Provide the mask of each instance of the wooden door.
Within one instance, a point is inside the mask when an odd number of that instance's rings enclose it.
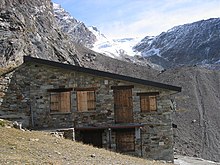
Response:
[[[128,89],[114,89],[114,100],[115,118],[115,122],[118,123],[128,123],[133,122],[133,106],[132,93],[132,89],[130,88]]]
[[[120,130],[122,131],[117,131],[116,134],[116,148],[117,152],[125,152],[134,151],[135,149],[135,145],[134,138],[135,140],[134,130],[122,130],[124,131]]]

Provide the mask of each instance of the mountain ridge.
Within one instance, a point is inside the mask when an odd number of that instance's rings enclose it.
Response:
[[[157,36],[153,37],[146,37],[139,43],[133,48],[142,54],[142,56],[148,59],[152,62],[160,65],[165,68],[169,68],[174,67],[186,65],[193,65],[216,64],[220,64],[220,47],[218,43],[220,42],[220,18],[212,18],[207,20],[203,20],[192,23],[176,26],[172,28],[166,32],[164,32]]]

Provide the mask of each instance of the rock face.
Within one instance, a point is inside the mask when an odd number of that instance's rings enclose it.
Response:
[[[74,18],[59,5],[57,4],[53,4],[53,8],[56,20],[59,26],[64,33],[67,33],[73,42],[81,44],[89,48],[93,47],[93,43],[94,44],[96,40],[96,36],[86,27],[84,23],[79,21]]]
[[[0,7],[0,66],[12,65],[16,65],[22,62],[23,56],[30,56],[53,60],[63,62],[79,65],[80,64],[77,55],[77,51],[66,35],[61,32],[56,23],[53,13],[52,5],[50,0],[37,0],[33,1],[23,0],[1,0]]]
[[[158,64],[166,68],[174,67],[183,65],[220,64],[220,48],[219,44],[220,40],[220,18],[205,20],[200,21],[175,27],[166,32],[161,33],[159,36],[153,37],[146,37],[138,44],[134,48],[136,51],[141,52],[142,56],[150,60],[154,63]]]
[[[176,95],[177,109],[173,115],[174,123],[177,124],[177,128],[174,128],[174,136],[175,146],[176,153],[183,155],[188,155],[196,157],[201,157],[205,159],[216,161],[220,162],[220,145],[219,141],[220,137],[220,119],[220,75],[219,71],[215,71],[199,67],[183,67],[175,69],[169,69],[158,76],[157,79],[170,84],[174,84],[182,87],[182,92]]]

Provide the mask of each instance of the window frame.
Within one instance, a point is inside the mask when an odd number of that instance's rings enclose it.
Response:
[[[140,112],[147,113],[153,112],[157,112],[157,97],[159,94],[159,92],[146,92],[144,93],[137,93],[138,96],[140,96]],[[151,97],[153,97],[155,102],[154,104],[155,109],[151,109],[151,100],[150,102]],[[148,107],[146,108],[147,107],[143,107],[143,102],[146,101],[147,101]]]
[[[48,89],[47,92],[51,93],[49,94],[50,100],[49,105],[50,103],[50,114],[67,114],[71,113],[71,107],[72,103],[71,98],[71,94],[72,88],[59,88],[55,89]],[[63,93],[68,94],[68,96],[69,106],[67,110],[62,110],[62,104],[61,104],[63,100],[62,99],[62,95]],[[52,110],[52,95],[55,95],[55,97],[59,97],[58,100],[58,110]]]

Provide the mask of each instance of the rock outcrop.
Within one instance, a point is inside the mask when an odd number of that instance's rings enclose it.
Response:
[[[53,12],[52,4],[50,0],[36,0],[32,1],[26,0],[1,0],[0,7],[0,66],[12,65],[16,65],[21,63],[24,56],[31,56],[73,64],[80,65],[79,60],[77,56],[79,54],[75,48],[74,44],[70,41],[68,37],[60,30],[55,20]]]
[[[96,40],[97,40],[95,35],[88,29],[84,23],[79,21],[74,18],[58,4],[53,4],[53,7],[56,20],[59,26],[64,33],[68,34],[70,38],[72,41],[73,42],[83,45],[89,48],[92,48]]]

